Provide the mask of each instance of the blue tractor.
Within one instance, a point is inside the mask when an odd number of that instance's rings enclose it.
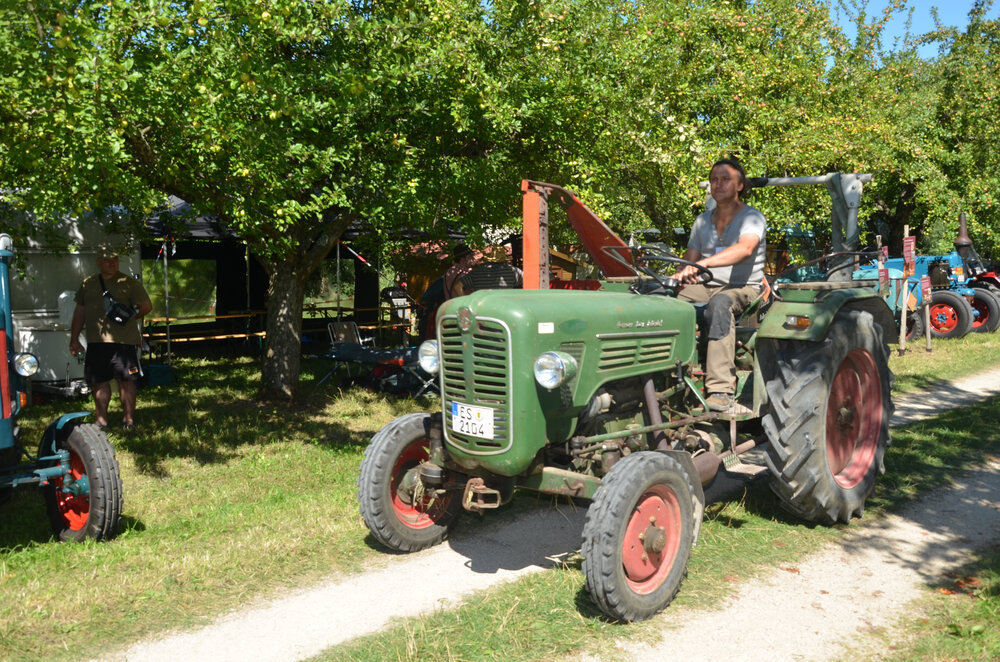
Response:
[[[967,233],[965,214],[960,214],[960,231],[954,242],[956,250],[946,255],[915,257],[915,273],[907,279],[911,310],[918,309],[918,314],[911,315],[914,336],[923,334],[924,315],[920,314],[919,307],[929,304],[931,337],[959,338],[970,332],[993,332],[1000,328],[1000,296],[986,276],[992,275],[985,269]],[[919,282],[924,275],[929,277],[932,293],[928,302],[924,303]],[[903,270],[903,258],[892,258],[885,263],[889,269]]]
[[[23,445],[17,419],[20,409],[28,404],[29,379],[38,369],[38,359],[30,353],[15,352],[12,321],[9,270],[14,255],[12,238],[6,234],[0,234],[0,354],[6,358],[6,367],[0,370],[0,518],[4,517],[4,503],[9,501],[14,488],[32,484],[43,490],[49,519],[54,535],[62,541],[80,541],[86,538],[101,540],[113,537],[118,531],[122,506],[122,486],[119,467],[113,448],[100,428],[83,420],[90,414],[81,412],[63,414],[51,422],[43,434],[36,455],[32,456]]]

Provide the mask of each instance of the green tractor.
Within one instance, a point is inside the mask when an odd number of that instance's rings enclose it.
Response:
[[[892,411],[887,343],[896,328],[888,307],[873,289],[845,281],[791,283],[759,301],[738,321],[738,399],[752,414],[712,413],[705,404],[696,306],[675,298],[680,284],[665,273],[688,263],[656,245],[629,247],[606,228],[572,193],[551,184],[525,182],[525,287],[534,289],[481,291],[443,303],[436,318],[437,337],[419,347],[422,369],[439,376],[441,411],[401,416],[377,432],[365,452],[358,481],[360,512],[375,539],[394,551],[413,552],[444,541],[460,510],[479,512],[504,505],[518,489],[591,500],[582,536],[583,571],[590,596],[606,615],[625,622],[649,618],[667,606],[678,592],[707,504],[732,486],[765,475],[787,509],[806,520],[832,525],[861,515],[883,465]],[[546,283],[547,201],[554,194],[606,275],[617,273],[594,292],[590,284]],[[849,242],[864,176],[833,174],[824,177],[753,181],[756,186],[819,183],[835,186],[834,213]]]

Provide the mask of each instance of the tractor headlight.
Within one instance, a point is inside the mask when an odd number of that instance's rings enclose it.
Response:
[[[5,232],[0,235],[0,251],[13,251],[13,241],[11,236]]]
[[[438,348],[438,344],[436,340],[426,340],[418,347],[418,361],[422,370],[431,375],[439,373],[440,363]]]
[[[535,360],[533,368],[534,376],[539,385],[550,390],[558,387],[576,374],[578,367],[576,360],[571,356],[562,352],[549,351],[542,354]]]
[[[27,353],[19,353],[14,358],[14,368],[16,373],[24,377],[29,377],[33,375],[37,372],[39,367],[38,360],[33,354]]]

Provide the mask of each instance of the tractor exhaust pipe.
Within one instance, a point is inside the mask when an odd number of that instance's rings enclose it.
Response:
[[[960,227],[957,235],[953,243],[956,250],[961,255],[962,251],[972,245],[973,243],[967,232],[967,222],[966,213],[960,213],[958,218]]]

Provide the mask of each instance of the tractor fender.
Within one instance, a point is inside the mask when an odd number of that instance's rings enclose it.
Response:
[[[885,338],[891,342],[897,337],[896,324],[890,309],[876,291],[868,288],[845,288],[841,289],[816,290],[813,298],[799,297],[795,300],[778,300],[771,305],[761,323],[757,337],[818,342],[824,339],[835,316],[843,308],[859,309],[871,313],[877,324],[882,327]],[[808,320],[808,324],[798,325],[788,319]]]
[[[51,422],[44,432],[42,439],[46,449],[50,454],[55,454],[55,442],[60,439],[67,437],[76,425],[82,422],[81,419],[90,415],[89,412],[74,412],[61,415],[56,419]]]

